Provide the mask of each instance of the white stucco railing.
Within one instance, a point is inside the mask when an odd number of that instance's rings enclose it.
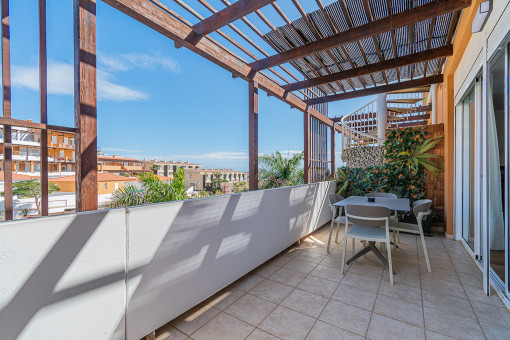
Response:
[[[330,220],[331,214],[326,198],[335,191],[335,182],[321,182],[307,185],[251,192],[120,209],[98,211],[0,223],[0,331],[2,339],[139,339],[199,303],[260,265]]]

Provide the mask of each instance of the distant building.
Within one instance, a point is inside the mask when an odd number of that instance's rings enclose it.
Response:
[[[121,176],[113,174],[107,173],[97,173],[98,181],[97,179],[98,195],[106,194],[110,194],[119,189],[124,188],[125,183],[132,182],[137,182],[139,178]],[[68,176],[50,179],[48,180],[58,185],[62,192],[75,192],[75,175],[71,176]]]
[[[116,174],[126,173],[133,174],[152,171],[146,162],[131,158],[118,157],[115,155],[112,156],[98,155],[98,171],[101,172]]]
[[[163,176],[172,177],[174,173],[178,168],[194,170],[201,170],[203,165],[199,164],[186,162],[174,161],[165,161],[151,160],[149,161],[144,161],[148,169],[152,171],[154,174]]]
[[[13,172],[40,172],[40,149],[41,135],[40,130],[20,127],[12,127],[12,156]],[[54,131],[48,131],[48,172],[71,172],[75,171],[75,155],[74,134]],[[4,132],[3,127],[0,127],[0,161],[3,161],[4,157],[3,142],[4,144]],[[0,162],[0,170],[3,170],[3,162]]]
[[[212,180],[215,174],[219,173],[221,178],[227,182],[222,183],[222,191],[225,193],[229,193],[233,191],[233,183],[248,182],[248,173],[229,169],[200,169],[202,170],[184,169],[184,181],[186,187],[193,187],[195,191],[201,191],[204,189],[209,191],[212,190]]]

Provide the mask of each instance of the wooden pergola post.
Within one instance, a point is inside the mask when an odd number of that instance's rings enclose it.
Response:
[[[253,81],[249,81],[249,191],[258,190],[258,84]]]
[[[3,118],[11,118],[11,87],[10,64],[10,34],[9,11],[9,0],[2,0],[1,4],[2,42],[2,71],[3,99],[2,103],[3,109]],[[13,206],[12,183],[12,144],[11,125],[4,125],[3,147],[4,151],[4,165],[3,169],[4,173],[4,202],[5,220],[13,220]]]
[[[39,71],[40,93],[40,122],[43,124],[47,124],[47,54],[46,29],[46,0],[39,0]],[[41,203],[40,207],[42,216],[48,216],[49,211],[48,194],[48,129],[41,129],[40,132],[41,136],[40,141],[40,170],[41,192]]]
[[[74,80],[75,87],[74,91],[75,103],[76,151],[76,211],[96,210],[98,206],[97,171],[97,122],[96,69],[96,0],[74,0],[74,67],[75,71]]]
[[[310,183],[310,177],[311,173],[310,168],[310,148],[311,144],[310,135],[310,115],[308,111],[305,111],[304,114],[304,163],[303,161],[304,169],[304,183],[306,184]]]
[[[331,174],[332,178],[336,178],[335,159],[335,129],[334,124],[331,128]]]

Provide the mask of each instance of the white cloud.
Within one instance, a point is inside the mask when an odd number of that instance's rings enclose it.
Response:
[[[111,55],[99,52],[98,57],[99,67],[112,72],[117,71],[126,71],[137,68],[148,70],[163,69],[175,73],[180,73],[180,65],[173,59],[167,56],[162,56],[158,54],[133,53],[116,55]]]
[[[112,74],[105,71],[97,71],[98,100],[107,101],[133,101],[147,99],[150,97],[147,93],[114,83]],[[74,91],[74,65],[55,61],[48,62],[48,93],[59,95],[73,95]],[[38,67],[22,66],[12,66],[12,86],[37,91],[39,90],[39,72]]]
[[[248,159],[248,152],[239,152],[221,151],[217,151],[219,152],[214,152],[198,154],[176,154],[164,156],[152,156],[148,158],[151,158],[173,160],[175,161],[180,160],[184,161],[191,160],[195,161],[212,160],[243,160]]]
[[[138,153],[142,152],[140,150],[126,149],[120,148],[116,148],[102,147],[101,150],[106,151],[119,152],[134,153]]]

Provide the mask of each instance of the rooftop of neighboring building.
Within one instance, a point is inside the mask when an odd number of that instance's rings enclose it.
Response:
[[[36,176],[24,175],[25,174],[12,173],[12,179],[13,181],[22,180],[29,180],[38,179],[40,178]],[[0,181],[4,181],[4,171],[0,171]]]
[[[101,182],[120,182],[122,181],[127,182],[131,182],[139,180],[135,177],[127,177],[108,173],[100,172],[98,172],[97,174],[98,180],[96,181]],[[54,182],[70,182],[70,181],[74,182],[75,181],[75,177],[76,176],[72,175],[71,176],[67,176],[49,179],[49,181]]]

